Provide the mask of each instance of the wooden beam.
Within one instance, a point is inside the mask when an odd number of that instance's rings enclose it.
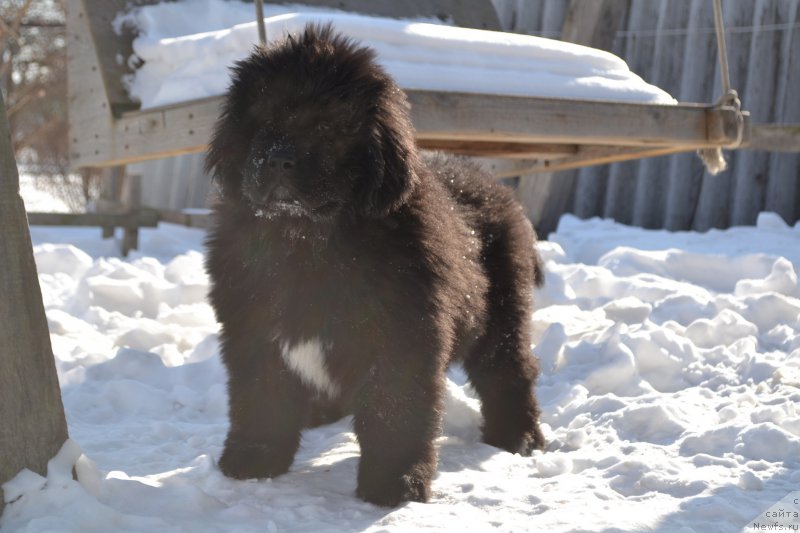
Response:
[[[583,144],[629,146],[680,146],[689,149],[730,144],[735,140],[736,109],[730,108],[714,108],[694,104],[664,105],[469,94],[426,91],[408,91],[418,141],[423,145],[437,143],[477,143],[486,155],[490,143],[500,146],[495,152],[509,151],[512,144],[529,145],[561,144],[550,151],[560,151],[564,145]],[[210,133],[220,111],[222,97],[214,97],[125,114],[118,119],[91,117],[74,117],[72,131],[81,130],[81,121],[89,120],[84,129],[95,132],[91,124],[100,119],[111,126],[107,135],[96,134],[90,142],[76,141],[72,155],[73,166],[113,166],[202,151],[206,148]],[[511,150],[521,154],[528,148],[523,148]]]
[[[412,105],[412,118],[420,140],[440,139],[528,143],[582,144],[632,146],[713,146],[733,142],[737,113],[733,107],[715,108],[697,104],[660,105],[602,101],[523,97],[425,91],[408,91],[409,99]]]
[[[222,101],[222,97],[213,97],[144,111],[127,113],[118,119],[112,120],[110,116],[105,119],[111,125],[107,137],[96,138],[91,142],[85,142],[79,137],[75,136],[71,155],[71,163],[74,167],[91,166],[117,166],[191,153],[201,152],[206,149],[213,125],[218,118]],[[71,129],[78,131],[84,127],[92,131],[92,124],[97,121],[91,117],[87,120],[79,116],[71,119]],[[80,125],[86,120],[85,126]]]
[[[85,226],[108,227],[136,228],[141,227],[157,227],[159,220],[158,213],[148,210],[133,213],[56,213],[34,212],[28,213],[28,221],[30,225],[43,226]]]
[[[581,148],[575,156],[567,157],[557,160],[549,160],[537,161],[525,168],[518,168],[520,174],[529,174],[567,170],[589,166],[613,163],[645,158],[668,155],[685,152],[695,151],[693,147],[681,146],[639,147],[599,146],[586,146]]]
[[[67,79],[70,159],[74,168],[83,168],[93,165],[82,163],[87,160],[85,156],[90,154],[97,160],[112,152],[111,136],[113,128],[113,115],[97,52],[90,28],[89,19],[84,0],[64,3],[67,25]]]
[[[752,134],[748,143],[743,148],[754,150],[761,150],[773,152],[787,152],[800,153],[800,124],[758,124],[752,126]]]
[[[209,213],[205,213],[181,211],[159,210],[158,212],[160,221],[186,226],[206,229],[211,227],[212,221],[212,215]]]
[[[542,157],[555,158],[575,154],[578,150],[578,146],[573,144],[544,144],[480,141],[437,139],[420,139],[417,144],[423,150],[436,150],[475,157],[500,158],[538,158]]]
[[[484,169],[497,179],[523,176],[533,168],[545,161],[555,161],[555,159],[506,159],[480,158],[475,159]]]

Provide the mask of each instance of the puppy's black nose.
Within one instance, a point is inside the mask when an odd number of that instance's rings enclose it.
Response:
[[[295,166],[295,159],[293,155],[288,152],[282,151],[276,151],[268,153],[267,164],[269,169],[285,172],[293,170]]]

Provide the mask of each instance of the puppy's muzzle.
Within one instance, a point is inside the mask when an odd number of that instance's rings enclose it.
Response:
[[[258,186],[245,188],[243,192],[253,205],[260,206],[267,206],[271,204],[292,203],[297,202],[297,197],[291,190],[282,183],[278,182],[269,187],[260,187]]]
[[[265,160],[261,159],[261,165],[257,165],[245,184],[243,192],[252,204],[265,206],[272,203],[295,202],[297,198],[292,186],[296,169],[296,161],[294,156],[291,152],[283,150],[272,150],[267,155]]]

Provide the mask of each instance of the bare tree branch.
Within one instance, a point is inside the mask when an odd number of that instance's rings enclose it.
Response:
[[[63,22],[64,18],[63,3],[57,0],[0,0],[0,52],[3,60],[0,66],[0,83],[5,93],[8,115],[18,159],[21,164],[51,176],[66,175],[68,171],[69,157],[68,126],[66,120],[66,53]]]
[[[35,138],[40,137],[59,126],[59,122],[58,118],[52,118],[34,130],[26,133],[22,137],[12,139],[16,150],[23,146],[30,144],[31,140]]]
[[[9,44],[13,41],[18,41],[20,38],[19,30],[23,20],[34,0],[26,0],[22,6],[18,8],[13,20],[9,26],[4,20],[2,25],[3,33],[3,40],[0,44],[0,57],[4,56]]]

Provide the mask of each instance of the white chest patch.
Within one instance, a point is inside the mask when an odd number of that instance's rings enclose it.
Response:
[[[338,396],[339,388],[331,379],[325,365],[325,347],[318,338],[313,338],[291,346],[285,342],[281,344],[281,352],[283,360],[294,373],[299,376],[304,383],[313,387],[331,397]]]

